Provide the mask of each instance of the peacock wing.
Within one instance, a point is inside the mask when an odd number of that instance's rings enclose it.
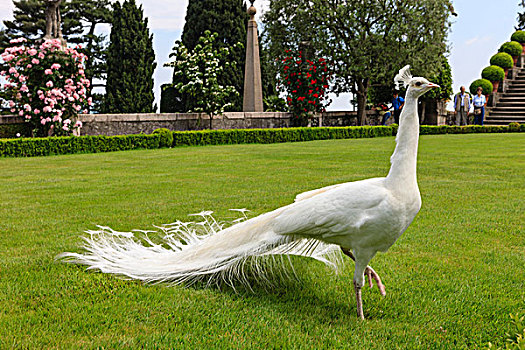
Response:
[[[388,192],[383,185],[383,178],[379,179],[371,179],[343,184],[296,202],[282,210],[273,222],[273,229],[275,233],[285,235],[296,235],[321,239],[327,236],[351,233],[358,231],[360,227],[370,220],[380,211],[380,207],[388,198]]]
[[[319,194],[324,193],[331,190],[341,186],[342,184],[335,184],[337,185],[333,185],[324,187],[317,189],[304,192],[297,195],[294,201],[295,202],[301,201],[307,199],[308,199]]]

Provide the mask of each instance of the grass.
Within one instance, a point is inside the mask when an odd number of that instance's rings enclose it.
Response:
[[[32,158],[0,159],[0,348],[259,348],[460,349],[485,348],[488,341],[501,346],[510,327],[508,313],[525,313],[524,159],[525,135],[518,134],[422,136],[418,168],[423,207],[414,222],[388,253],[377,255],[371,263],[387,287],[387,296],[382,298],[376,289],[363,292],[366,322],[356,320],[352,283],[353,263],[347,260],[342,273],[336,276],[319,263],[305,259],[294,259],[301,281],[286,283],[273,290],[256,289],[256,293],[148,285],[53,262],[59,252],[77,250],[80,233],[101,223],[123,231],[187,218],[186,214],[214,208],[221,219],[232,215],[225,209],[248,207],[256,215],[291,202],[298,192],[336,183],[386,175],[394,138],[322,141],[286,144],[215,146]]]

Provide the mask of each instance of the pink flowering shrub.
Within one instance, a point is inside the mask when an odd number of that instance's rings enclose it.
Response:
[[[0,96],[9,106],[11,112],[25,118],[26,122],[32,123],[34,136],[43,136],[54,135],[58,136],[76,134],[81,126],[81,121],[73,123],[78,113],[87,113],[87,108],[92,102],[87,96],[89,82],[84,73],[84,61],[88,58],[84,55],[71,48],[62,49],[61,45],[59,40],[49,40],[36,47],[28,46],[25,39],[21,38],[10,41],[14,46],[7,48],[0,56],[8,69],[0,72],[7,82],[0,90]]]

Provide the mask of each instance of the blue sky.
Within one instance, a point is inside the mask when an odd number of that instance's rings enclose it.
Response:
[[[453,73],[454,91],[458,91],[461,85],[469,85],[474,80],[480,77],[481,70],[488,65],[490,57],[495,54],[502,43],[509,40],[515,28],[519,0],[455,0],[454,5],[460,17],[453,17],[454,23],[448,40],[451,47],[450,58]],[[179,39],[184,25],[185,10],[189,0],[136,0],[143,5],[145,14],[149,19],[150,27],[154,35],[154,48],[158,65],[155,74],[155,92],[157,103],[160,98],[160,85],[171,81],[171,69],[162,67],[164,63],[168,62],[168,57],[175,40]],[[0,20],[12,19],[12,0],[0,0]],[[350,96],[346,94],[336,98],[328,110],[348,110]],[[261,13],[268,5],[270,0],[258,0],[254,3]]]

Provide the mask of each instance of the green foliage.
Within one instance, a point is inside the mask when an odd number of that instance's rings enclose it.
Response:
[[[440,69],[438,74],[429,78],[429,81],[439,85],[441,87],[438,89],[433,89],[425,94],[424,98],[428,99],[449,100],[453,93],[452,82],[452,71],[449,63],[447,58],[443,56],[441,69]]]
[[[152,135],[91,136],[18,139],[8,139],[0,140],[0,157],[28,157],[63,154],[108,152],[138,149],[153,149],[165,147],[196,146],[238,144],[267,144],[289,142],[299,142],[319,140],[368,138],[391,136],[396,135],[398,127],[396,124],[389,126],[328,127],[310,128],[255,129],[210,130],[192,131],[170,131],[164,128],[155,130]],[[517,127],[505,126],[481,126],[477,125],[461,126],[429,126],[423,125],[419,128],[421,135],[456,134],[525,132],[525,124],[521,124]]]
[[[331,102],[326,93],[329,81],[327,62],[324,58],[315,59],[307,56],[302,50],[294,54],[288,49],[281,60],[280,73],[280,86],[287,95],[287,103],[292,114],[292,126],[307,126],[309,117],[315,112],[325,112],[325,107]]]
[[[231,49],[227,47],[216,49],[213,45],[219,34],[205,31],[204,36],[200,38],[199,44],[195,46],[193,50],[188,50],[181,41],[177,41],[173,49],[175,51],[169,57],[173,57],[173,61],[165,64],[165,66],[174,67],[174,76],[179,83],[172,85],[178,94],[190,97],[193,102],[193,106],[190,112],[205,113],[210,115],[210,128],[212,128],[213,116],[221,114],[232,105],[232,98],[239,95],[234,86],[224,86],[220,84],[219,78],[224,71],[225,67],[236,64],[230,56]],[[234,48],[241,47],[242,43],[237,43]],[[225,61],[224,65],[220,64]]]
[[[498,66],[493,65],[483,69],[482,74],[482,78],[488,80],[492,82],[498,81],[500,82],[504,80],[505,78],[505,73],[504,69]]]
[[[142,4],[138,8],[134,0],[127,0],[121,5],[119,1],[113,3],[113,15],[111,32],[107,58],[107,71],[106,94],[104,112],[111,113],[150,113],[155,111],[153,88],[153,74],[156,66],[153,45],[153,35],[149,35],[148,19],[143,17]]]
[[[103,34],[97,34],[97,29],[103,24],[110,24],[112,21],[112,12],[111,5],[109,0],[71,0],[67,5],[75,15],[77,20],[84,27],[84,32],[80,35],[72,39],[72,42],[82,45],[79,51],[85,54],[89,58],[85,65],[86,76],[90,81],[92,88],[94,79],[101,80],[105,80],[107,72],[106,58],[108,45],[107,36]],[[91,108],[91,111],[100,112],[100,102]],[[99,96],[94,95],[90,89],[89,94],[94,99],[99,100]],[[97,86],[105,86],[105,84],[97,82]]]
[[[521,127],[520,123],[516,122],[511,122],[513,123],[509,123],[509,130],[513,132],[519,132]]]
[[[511,55],[505,52],[501,52],[491,57],[490,62],[491,65],[495,65],[500,67],[504,69],[509,69],[513,67],[514,65],[513,59]]]
[[[483,94],[488,95],[492,93],[493,89],[493,85],[490,80],[484,79],[477,79],[470,85],[469,90],[473,96],[477,93],[476,91],[478,87],[482,87],[483,90]]]
[[[303,42],[309,42],[318,57],[325,57],[330,63],[333,74],[333,92],[340,93],[350,92],[356,95],[359,121],[362,125],[365,120],[365,106],[369,88],[372,82],[381,85],[390,85],[394,76],[402,66],[410,64],[417,75],[427,77],[438,73],[443,54],[447,52],[446,42],[449,26],[450,0],[427,0],[417,1],[417,6],[411,1],[383,2],[375,0],[353,1],[327,0],[300,0],[292,2],[285,0],[273,0],[264,15],[265,43],[276,58],[286,49],[297,50]]]
[[[516,28],[516,30],[520,31],[524,29],[525,29],[525,12],[518,12],[518,16],[517,18],[518,24]],[[525,9],[525,0],[520,0],[520,4],[519,2],[520,7]],[[511,39],[514,40],[514,39],[515,38]],[[520,40],[515,40],[518,41]]]
[[[14,124],[0,124],[0,138],[16,138],[18,133],[21,137],[30,137],[32,128],[30,124],[26,123],[18,123]]]
[[[507,337],[504,350],[525,350],[525,316],[519,317],[519,314],[510,314],[511,324],[513,329],[510,333],[506,333]],[[494,346],[490,341],[488,344],[488,350],[502,350],[503,348],[498,347]]]
[[[499,52],[504,52],[509,54],[514,57],[519,56],[520,56],[523,50],[522,46],[519,42],[515,41],[510,41],[510,42],[503,43],[499,49]]]
[[[181,39],[183,45],[191,52],[199,43],[200,37],[204,36],[206,31],[219,34],[213,44],[215,49],[229,48],[230,52],[228,59],[222,59],[219,64],[225,68],[217,77],[218,84],[224,86],[233,86],[239,94],[232,96],[231,105],[225,110],[230,111],[242,111],[243,102],[245,57],[245,51],[242,46],[236,46],[236,43],[246,43],[246,26],[248,17],[246,13],[246,6],[243,0],[189,0],[187,8],[184,27]],[[196,109],[195,100],[183,93],[176,98],[180,103],[175,110],[182,112]],[[183,77],[174,75],[173,80],[174,86],[180,83],[186,84],[188,82],[180,79]],[[226,65],[227,61],[231,64]]]
[[[180,95],[172,84],[165,84],[161,85],[160,113],[167,113],[182,112],[182,110],[177,110],[180,105]]]
[[[154,130],[152,134],[159,134],[161,137],[159,144],[159,147],[163,148],[167,147],[171,147],[173,143],[173,134],[169,129],[165,128],[161,128]]]
[[[511,37],[511,41],[513,41],[517,42],[521,44],[524,44],[525,42],[525,31],[521,30],[517,30],[519,31],[514,32]]]
[[[264,106],[264,110],[267,112],[288,112],[288,107],[285,100],[279,96],[277,95],[268,95],[270,96],[264,98],[263,100]]]
[[[137,149],[156,149],[160,147],[160,142],[163,137],[159,134],[153,135],[134,135],[112,136],[94,136],[39,138],[5,139],[0,140],[0,157],[27,157],[81,153],[93,153],[108,152]]]

